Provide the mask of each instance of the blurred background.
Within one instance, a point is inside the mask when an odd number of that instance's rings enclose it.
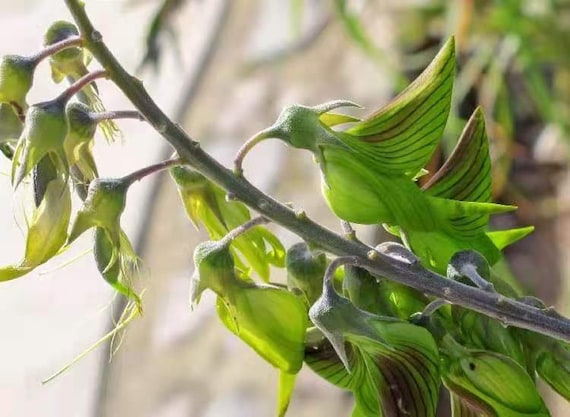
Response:
[[[453,146],[466,119],[477,105],[483,105],[492,146],[495,200],[520,206],[516,213],[494,219],[501,228],[533,224],[537,231],[507,251],[511,273],[523,288],[568,315],[570,260],[570,188],[568,169],[570,142],[570,1],[558,0],[393,0],[387,1],[247,0],[87,0],[87,11],[111,48],[130,71],[137,72],[162,108],[219,160],[229,165],[236,150],[250,135],[272,123],[283,106],[295,102],[310,105],[341,98],[355,101],[370,111],[388,101],[425,67],[443,41],[453,34],[457,41],[458,63],[453,109],[442,145],[430,165],[434,172]],[[179,417],[265,417],[273,415],[278,374],[217,322],[212,299],[207,297],[193,313],[188,306],[188,285],[192,270],[191,254],[195,245],[207,237],[188,223],[171,178],[160,176],[132,187],[123,221],[126,230],[144,261],[140,287],[144,289],[144,316],[133,322],[113,346],[104,344],[46,386],[40,383],[112,329],[124,306],[98,274],[87,251],[90,245],[88,236],[63,255],[23,279],[2,284],[0,291],[0,416]],[[318,172],[308,153],[289,149],[274,141],[261,143],[247,159],[245,170],[253,183],[282,201],[290,202],[337,231],[340,227],[316,193],[319,186]],[[30,54],[40,48],[43,32],[53,20],[71,18],[60,0],[0,0],[0,53]],[[95,150],[102,176],[118,176],[169,156],[171,151],[144,123],[122,121],[123,140],[109,147],[101,140]],[[288,414],[295,417],[347,416],[351,407],[350,397],[303,369]],[[0,162],[0,265],[17,261],[23,250],[21,207],[11,194],[6,159]],[[42,65],[29,101],[49,99],[64,87],[50,84],[48,64]],[[127,102],[110,83],[100,82],[101,93],[108,110],[130,108]],[[570,405],[546,389],[554,417],[570,416]],[[359,228],[361,238],[372,243],[385,238],[378,229]],[[287,246],[298,238],[276,229]]]

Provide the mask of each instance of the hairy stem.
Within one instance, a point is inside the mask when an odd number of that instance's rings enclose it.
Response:
[[[80,78],[72,84],[57,97],[54,101],[59,101],[63,103],[67,103],[71,98],[85,87],[97,79],[104,78],[108,77],[107,70],[101,69],[89,73]]]
[[[173,158],[153,164],[133,172],[123,177],[122,179],[128,187],[135,182],[140,180],[149,175],[156,173],[174,166],[183,164],[185,162],[179,158]]]
[[[252,185],[244,178],[227,169],[200,148],[198,142],[194,141],[181,127],[170,120],[151,98],[139,80],[127,73],[102,40],[102,36],[93,26],[84,9],[83,3],[78,0],[64,0],[68,7],[85,41],[85,45],[99,62],[108,72],[108,76],[121,90],[152,126],[171,144],[183,161],[234,195],[251,208],[272,221],[279,224],[304,239],[319,245],[322,249],[339,256],[353,256],[358,258],[360,266],[375,274],[414,288],[428,295],[444,299],[450,303],[470,309],[499,320],[505,324],[527,329],[562,340],[570,341],[570,320],[548,312],[507,298],[499,294],[484,291],[449,279],[426,269],[419,265],[400,262],[380,253],[371,259],[366,256],[372,248],[360,242],[348,240],[312,221],[305,216],[297,216],[293,210],[271,198]]]
[[[226,246],[230,244],[234,239],[245,233],[251,229],[259,225],[268,223],[270,221],[264,217],[260,216],[250,220],[247,222],[233,229],[226,234],[223,238],[218,241],[222,246]]]
[[[128,119],[133,119],[141,121],[145,121],[145,119],[139,111],[133,110],[119,110],[117,111],[93,112],[88,116],[94,121],[99,122],[107,120]]]

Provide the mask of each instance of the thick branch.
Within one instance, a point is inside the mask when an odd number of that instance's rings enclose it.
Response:
[[[303,216],[296,216],[294,211],[266,195],[249,183],[245,178],[238,176],[220,164],[200,148],[198,143],[190,138],[181,127],[174,123],[165,115],[148,94],[139,80],[128,74],[103,42],[101,34],[96,31],[85,12],[82,2],[78,0],[64,0],[80,30],[86,46],[108,73],[108,77],[118,86],[145,118],[174,148],[182,159],[204,175],[230,192],[254,210],[307,240],[319,245],[325,250],[339,256],[354,256],[359,258],[361,266],[376,274],[414,288],[426,294],[447,300],[451,303],[485,314],[506,324],[535,331],[542,334],[570,342],[570,321],[540,309],[506,298],[502,295],[483,291],[477,288],[465,285],[429,271],[419,265],[411,265],[399,262],[379,253],[374,256],[368,257],[371,248],[359,242],[347,240]]]

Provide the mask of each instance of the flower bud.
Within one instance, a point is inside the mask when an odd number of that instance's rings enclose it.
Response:
[[[52,71],[52,78],[56,84],[67,78],[71,84],[89,72],[87,66],[91,60],[91,56],[86,49],[78,47],[71,47],[58,52],[50,57],[50,64]],[[61,20],[53,23],[48,29],[44,36],[44,46],[48,46],[52,44],[66,39],[79,34],[77,27],[71,22]],[[90,107],[93,111],[100,112],[104,111],[105,109],[98,95],[98,90],[95,83],[91,83],[76,94],[79,100]],[[104,135],[109,141],[113,140],[120,132],[116,124],[111,120],[103,120],[99,124]]]
[[[301,242],[294,245],[287,250],[286,258],[287,280],[287,284],[290,290],[297,291],[301,293],[310,307],[316,300],[321,295],[323,283],[323,279],[327,265],[326,255],[322,252],[312,251],[305,242]]]
[[[235,273],[233,258],[228,248],[218,242],[208,241],[197,246],[194,253],[196,272],[192,278],[191,291],[191,303],[195,304],[204,290],[209,289],[218,295],[218,312],[222,321],[230,330],[241,338],[270,363],[280,369],[289,373],[296,373],[300,369],[303,359],[305,331],[307,326],[306,309],[299,297],[283,289],[266,285],[259,285],[239,279]]]
[[[88,229],[95,226],[105,229],[109,237],[113,242],[114,246],[118,246],[120,237],[120,217],[125,207],[128,188],[128,184],[124,181],[120,179],[106,178],[97,178],[90,183],[87,197],[78,213],[72,226],[68,241],[70,243]]]
[[[16,152],[12,169],[12,176],[13,182],[16,188],[21,182],[46,155],[51,154],[56,162],[58,172],[63,173],[67,176],[69,171],[64,149],[64,141],[67,134],[67,124],[63,104],[58,101],[48,101],[31,106],[26,115],[26,119]]]
[[[465,349],[453,342],[447,337],[445,353],[443,357],[443,381],[452,394],[452,405],[455,410],[467,410],[474,414],[479,413],[483,415],[502,416],[522,416],[545,417],[550,416],[532,379],[522,367],[512,359],[500,354],[486,351]]]
[[[4,103],[8,103],[14,106],[17,112],[21,114],[27,109],[26,97],[33,84],[34,72],[37,65],[37,61],[30,57],[26,57],[18,55],[5,55],[0,60],[0,102]]]
[[[194,251],[194,257],[195,271],[191,279],[190,300],[190,304],[193,308],[198,304],[201,295],[204,290],[209,289],[219,295],[229,296],[227,289],[232,285],[229,283],[235,280],[235,266],[233,258],[228,247],[212,241],[207,241],[199,244]]]

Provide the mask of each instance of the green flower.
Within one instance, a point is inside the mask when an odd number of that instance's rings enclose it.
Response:
[[[178,166],[170,169],[171,176],[175,180],[188,217],[196,227],[200,223],[205,227],[211,239],[217,240],[223,237],[230,230],[250,220],[251,216],[246,206],[240,202],[226,200],[226,193],[199,173],[187,167]],[[257,227],[232,241],[231,250],[236,257],[236,262],[239,269],[248,275],[250,266],[265,282],[269,279],[270,265],[284,267],[285,250],[279,240],[270,231],[263,227]]]
[[[315,250],[311,250],[305,242],[301,242],[294,245],[287,250],[286,258],[287,280],[288,288],[292,291],[302,294],[308,306],[312,305],[320,296],[322,291],[323,279],[327,265],[326,255],[322,252]]]
[[[389,280],[381,278],[377,278],[364,269],[352,266],[345,266],[345,276],[343,282],[343,292],[351,301],[354,305],[360,309],[376,314],[406,319],[415,313],[420,312],[424,309],[428,302],[425,296],[411,288]]]
[[[10,160],[13,156],[14,148],[21,133],[23,128],[23,124],[12,107],[6,103],[0,103],[0,149]]]
[[[217,304],[218,315],[225,326],[253,349],[264,359],[280,371],[280,385],[278,415],[283,416],[288,406],[294,385],[294,380],[303,363],[305,334],[308,322],[306,308],[300,298],[282,288],[269,285],[259,285],[245,281],[237,277],[232,255],[228,247],[218,242],[207,241],[197,246],[194,253],[194,259],[196,270],[192,278],[190,297],[191,304],[195,305],[199,300],[201,293],[208,288],[218,295]]]
[[[0,268],[0,281],[12,280],[26,274],[58,254],[65,243],[67,238],[67,229],[69,224],[71,212],[71,199],[70,192],[65,180],[60,175],[48,182],[40,202],[35,210],[27,233],[25,254],[23,260],[16,266],[11,266]]]
[[[548,349],[544,349],[537,355],[536,364],[536,370],[539,376],[553,388],[557,392],[567,400],[570,401],[570,345],[559,341],[552,341]]]
[[[442,380],[451,393],[453,416],[458,417],[476,416],[491,417],[546,417],[550,415],[533,381],[524,368],[512,359],[498,353],[480,350],[467,349],[459,345],[448,336],[444,339],[444,346],[442,350]]]
[[[435,417],[439,391],[439,357],[436,344],[429,332],[423,328],[398,319],[372,314],[358,308],[347,299],[337,294],[331,283],[326,278],[321,298],[310,308],[309,315],[312,321],[328,340],[309,341],[305,361],[319,375],[335,385],[353,392],[355,399],[355,407],[352,415],[361,417],[384,416],[392,416]]]
[[[26,97],[33,84],[34,73],[37,65],[37,60],[31,57],[26,57],[18,55],[5,55],[0,60],[0,102],[9,104],[15,107],[18,114],[23,115],[27,108]]]
[[[64,148],[64,141],[67,134],[67,124],[65,116],[65,104],[58,100],[53,100],[32,105],[27,111],[25,124],[16,149],[12,166],[12,181],[15,187],[30,173],[45,156],[50,155],[54,161],[57,172],[64,173],[67,178],[69,170]]]
[[[489,350],[509,357],[523,367],[527,367],[527,355],[524,348],[515,331],[496,320],[473,311],[454,305],[451,309],[451,316],[454,323],[461,331],[461,344],[470,348]],[[481,255],[474,251],[462,251],[454,254],[448,266],[447,273],[448,278],[460,281],[468,285],[475,285],[488,291],[494,291],[494,285],[491,281],[491,269],[485,258]],[[498,287],[505,288],[508,284],[499,282],[500,278],[495,276]],[[529,369],[529,373],[533,373],[533,369]]]
[[[71,47],[58,52],[50,57],[50,64],[52,72],[52,78],[57,84],[66,78],[71,84],[89,72],[87,66],[91,60],[91,56],[86,49],[78,47]],[[76,26],[72,23],[61,20],[53,23],[48,29],[44,35],[44,46],[48,46],[74,36],[78,36],[79,32]],[[78,93],[79,100],[90,107],[94,111],[101,112],[105,109],[98,95],[98,90],[95,83],[91,83]],[[101,124],[102,131],[107,139],[111,140],[120,132],[116,124],[111,120],[103,120]]]
[[[331,210],[341,219],[360,224],[387,224],[421,260],[427,267],[443,273],[452,254],[463,249],[473,249],[482,253],[493,265],[499,258],[501,248],[529,233],[529,228],[487,234],[488,215],[516,209],[513,207],[490,203],[491,190],[490,161],[483,117],[480,110],[476,110],[467,125],[452,156],[422,191],[415,181],[423,172],[441,138],[450,109],[455,65],[454,41],[449,39],[426,70],[392,101],[363,120],[329,113],[336,108],[356,105],[345,101],[332,102],[313,107],[294,105],[285,108],[272,126],[260,132],[242,147],[236,159],[238,173],[243,156],[258,142],[270,138],[279,138],[294,148],[305,149],[313,153],[322,173],[322,192]],[[339,130],[335,126],[346,123],[354,124],[345,130]]]
[[[132,288],[134,279],[138,273],[139,260],[126,234],[121,229],[120,233],[118,246],[112,235],[105,229],[101,227],[95,227],[94,236],[94,246],[93,251],[96,264],[98,270],[105,280],[108,283],[118,292],[134,302],[139,310],[141,310],[142,301]]]
[[[64,143],[64,147],[67,160],[70,167],[70,172],[75,184],[76,191],[82,199],[86,198],[88,186],[91,181],[99,176],[96,164],[93,155],[94,137],[97,126],[97,121],[92,118],[90,110],[86,105],[76,102],[72,102],[67,105],[66,110],[68,129],[68,133]]]

